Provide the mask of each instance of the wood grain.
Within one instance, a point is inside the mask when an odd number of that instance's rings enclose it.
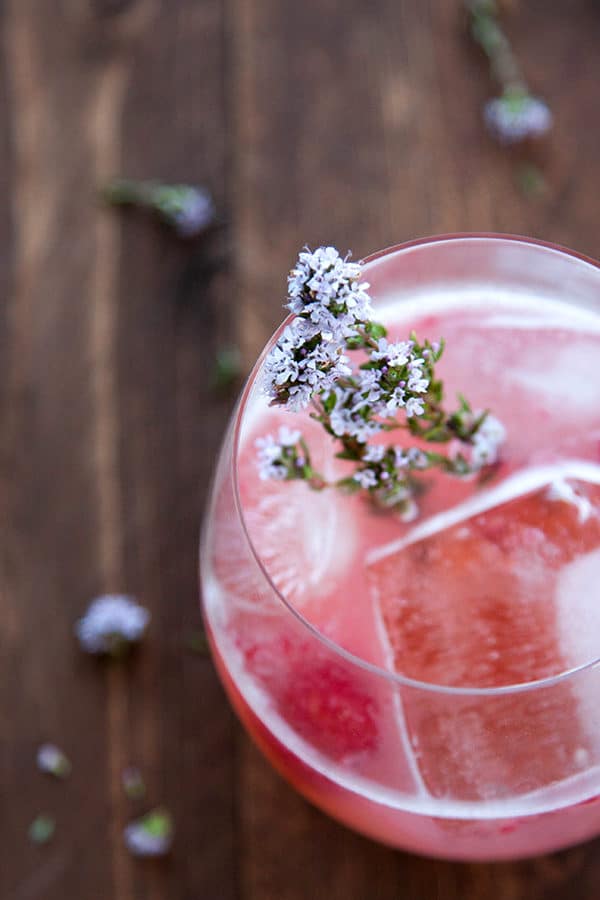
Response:
[[[200,245],[179,246],[165,231],[138,217],[121,218],[99,207],[96,189],[115,173],[196,181],[210,185],[221,208],[226,207],[223,76],[223,11],[220,3],[186,4],[133,3],[107,16],[107,7],[75,3],[19,3],[4,7],[2,25],[10,78],[7,115],[12,137],[5,169],[14,220],[12,267],[13,292],[2,314],[8,348],[5,430],[7,437],[3,485],[6,491],[9,565],[3,567],[2,616],[7,679],[1,679],[8,725],[3,735],[3,806],[7,819],[2,858],[2,897],[156,898],[170,896],[234,896],[234,736],[232,718],[209,662],[185,653],[185,634],[199,623],[196,555],[202,503],[227,408],[208,387],[215,347],[228,337],[225,320],[230,295],[225,276],[210,284],[195,277]],[[100,667],[82,658],[74,645],[72,625],[91,597],[106,590],[131,591],[151,610],[154,621],[147,645],[129,667]],[[141,766],[148,784],[148,804],[167,803],[179,828],[173,857],[163,865],[139,865],[123,848],[122,827],[142,809],[126,800],[120,782],[122,768],[133,761]],[[35,770],[35,748],[44,738],[57,741],[73,759],[74,773],[67,785],[48,784]],[[27,825],[40,809],[54,812],[58,825],[55,841],[44,850],[27,845]]]
[[[199,625],[196,566],[198,529],[212,465],[231,403],[211,388],[214,355],[220,346],[237,340],[248,367],[281,315],[282,279],[300,245],[331,242],[360,256],[373,249],[427,233],[472,229],[528,233],[600,256],[596,198],[600,184],[597,38],[600,8],[590,0],[514,3],[507,22],[532,84],[551,104],[557,120],[552,140],[535,155],[548,185],[539,196],[524,196],[515,185],[520,158],[493,145],[482,129],[479,109],[491,90],[483,62],[464,36],[460,3],[445,0],[131,0],[7,0],[0,4],[0,177],[5,200],[0,209],[0,514],[4,524],[0,550],[0,897],[4,900],[198,900],[397,900],[597,900],[599,842],[533,861],[491,866],[442,864],[386,849],[351,833],[316,811],[276,776],[235,723],[209,660],[185,651],[186,635]],[[208,241],[182,243],[142,215],[121,215],[100,207],[96,188],[113,174],[202,183],[212,189],[227,226]],[[80,655],[72,635],[73,624],[92,596],[105,590],[132,591],[151,610],[154,621],[147,641],[127,666],[105,667]],[[178,830],[172,856],[156,864],[135,860],[123,849],[122,827],[146,807],[129,802],[120,785],[122,767],[137,762],[148,782],[148,805],[164,803],[173,811]],[[73,759],[73,775],[65,785],[45,780],[35,769],[35,750],[42,740],[56,740]],[[54,813],[58,824],[55,840],[43,849],[27,843],[27,825],[40,810]]]

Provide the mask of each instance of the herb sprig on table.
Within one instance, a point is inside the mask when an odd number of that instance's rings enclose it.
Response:
[[[487,101],[483,111],[485,124],[494,138],[502,144],[508,145],[544,135],[551,129],[553,122],[552,112],[546,102],[532,93],[507,33],[501,24],[498,0],[465,0],[471,36],[487,57],[492,78],[500,88],[500,95]]]

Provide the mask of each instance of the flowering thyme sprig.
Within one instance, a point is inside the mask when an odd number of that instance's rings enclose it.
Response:
[[[216,212],[213,200],[210,194],[205,188],[182,184],[164,184],[154,181],[139,181],[117,177],[104,188],[104,196],[108,203],[117,206],[137,206],[155,213],[168,225],[172,227],[179,237],[186,238],[196,237],[214,225],[216,221]]]
[[[91,654],[121,657],[129,650],[131,646],[141,640],[150,620],[150,613],[136,602],[134,598],[123,595],[103,595],[93,600],[83,617],[76,622],[75,633],[83,650]]]
[[[156,808],[141,818],[130,823],[124,830],[124,840],[127,847],[133,855],[143,857],[158,857],[166,855],[172,847],[174,832],[174,827],[172,818],[169,812],[162,808]]]
[[[312,467],[310,452],[307,444],[298,430],[290,430],[285,426],[281,426],[276,438],[271,434],[257,440],[259,476],[263,480],[287,480],[302,479],[308,481],[313,488],[318,489],[326,485],[325,480]]]
[[[286,307],[296,314],[266,358],[263,375],[265,391],[272,404],[296,411],[312,406],[310,415],[339,443],[338,458],[355,463],[355,472],[332,483],[350,492],[364,490],[382,507],[397,507],[406,518],[415,515],[414,496],[420,487],[416,473],[435,467],[454,475],[467,475],[495,462],[505,433],[502,425],[485,411],[475,413],[462,396],[457,411],[445,411],[443,382],[436,377],[435,366],[443,354],[444,342],[419,341],[414,333],[406,341],[388,342],[386,327],[373,320],[368,285],[361,281],[361,266],[341,257],[334,247],[322,247],[313,252],[304,250],[288,279],[289,299]],[[259,474],[262,479],[303,480],[317,490],[331,485],[313,466],[307,442],[299,431],[281,427],[277,436],[267,435],[257,440]],[[450,445],[451,453],[381,443],[381,437],[395,429],[403,429],[421,442]],[[353,367],[348,353],[359,350],[364,361]]]
[[[516,144],[526,139],[542,136],[552,128],[553,119],[551,111],[545,102],[531,93],[510,42],[498,19],[498,5],[496,0],[465,0],[470,20],[470,31],[473,38],[489,59],[491,75],[501,88],[501,95],[489,100],[484,107],[484,121],[492,136],[502,144]]]
[[[55,745],[49,743],[45,743],[38,748],[36,759],[38,768],[43,772],[60,779],[64,779],[68,777],[71,771],[71,763],[63,751]]]

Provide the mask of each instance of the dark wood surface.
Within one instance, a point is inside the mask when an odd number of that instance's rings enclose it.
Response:
[[[335,824],[307,804],[272,772],[235,722],[208,658],[185,651],[186,635],[199,624],[196,564],[198,529],[207,483],[231,402],[211,388],[215,352],[226,343],[238,342],[247,367],[280,317],[283,278],[300,244],[332,242],[361,256],[373,249],[428,233],[481,229],[531,234],[599,256],[600,120],[598,113],[600,6],[592,0],[514,1],[507,21],[534,87],[549,99],[557,117],[554,136],[537,155],[548,190],[526,197],[514,184],[518,159],[493,145],[483,132],[478,109],[490,92],[485,66],[463,35],[459,2],[444,0],[5,0],[0,3],[1,72],[0,87],[0,392],[2,435],[0,458],[0,897],[4,900],[367,900],[597,900],[600,890],[600,842],[545,858],[504,865],[456,865],[419,859],[375,845]],[[145,217],[108,212],[97,203],[96,188],[113,174],[203,183],[212,189],[228,226],[209,241],[183,244]],[[154,615],[148,639],[129,665],[101,666],[80,654],[73,637],[73,623],[92,596],[108,590],[134,592]],[[171,858],[156,863],[132,859],[122,845],[122,828],[138,808],[122,794],[120,772],[134,761],[146,774],[149,801],[170,807],[178,830]],[[73,775],[64,785],[44,779],[35,769],[35,750],[43,739],[61,744],[73,761]],[[58,829],[51,844],[35,848],[27,840],[27,826],[40,810],[54,813]]]

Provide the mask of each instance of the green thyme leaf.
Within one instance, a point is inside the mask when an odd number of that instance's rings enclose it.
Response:
[[[28,833],[30,841],[35,844],[40,845],[48,843],[52,838],[55,832],[56,824],[54,818],[46,814],[39,814],[33,821],[29,827]]]
[[[217,390],[224,391],[236,386],[240,378],[242,369],[241,358],[239,347],[232,345],[221,347],[217,352],[214,363],[213,382],[214,386]]]
[[[139,823],[144,832],[148,835],[157,838],[163,839],[169,837],[173,830],[173,823],[171,815],[164,809],[159,808],[149,813],[141,819]]]
[[[515,178],[517,186],[521,193],[527,197],[537,197],[546,193],[548,186],[543,173],[538,167],[531,163],[525,163],[516,168],[515,174]]]
[[[323,408],[328,415],[332,412],[335,407],[336,403],[336,393],[332,392],[322,399]]]
[[[368,335],[375,340],[379,340],[387,335],[387,331],[386,327],[382,324],[374,321],[370,321],[365,324],[364,328]]]

